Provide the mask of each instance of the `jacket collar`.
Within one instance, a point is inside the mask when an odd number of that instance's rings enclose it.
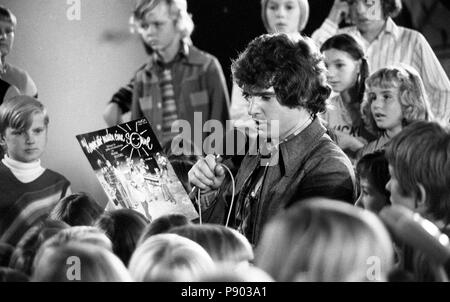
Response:
[[[192,65],[202,65],[206,63],[206,57],[188,41],[182,40],[180,45],[180,49],[175,58],[174,61],[180,61],[185,64]],[[147,65],[145,68],[147,72],[151,72],[153,68],[157,65],[158,58],[156,53],[153,53],[150,57]]]
[[[385,27],[384,31],[393,35],[397,39],[399,35],[399,29],[398,27],[392,19],[393,18],[388,17],[386,21]]]
[[[315,117],[311,124],[307,126],[304,130],[297,135],[291,139],[281,144],[280,144],[279,148],[281,155],[279,159],[281,161],[280,166],[283,166],[286,176],[291,176],[298,169],[298,165],[294,164],[295,163],[303,162],[306,157],[311,149],[314,148],[318,141],[326,132],[326,130],[319,120],[319,118]]]

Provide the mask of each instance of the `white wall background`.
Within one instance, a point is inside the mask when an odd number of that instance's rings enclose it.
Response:
[[[90,192],[102,206],[107,200],[95,176],[74,135],[106,127],[101,116],[105,105],[117,89],[131,78],[135,70],[145,62],[146,57],[139,40],[128,32],[128,20],[133,6],[134,0],[79,0],[81,4],[80,21],[70,21],[67,17],[67,11],[74,1],[66,0],[0,0],[1,4],[11,9],[18,19],[13,51],[7,56],[7,61],[28,71],[36,83],[39,93],[39,99],[47,106],[50,117],[48,148],[42,159],[44,166],[64,174],[72,183],[72,190]]]

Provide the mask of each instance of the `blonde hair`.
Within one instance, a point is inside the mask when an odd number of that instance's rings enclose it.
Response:
[[[50,238],[43,244],[43,248],[48,247],[55,247],[64,245],[72,242],[89,243],[98,246],[100,246],[112,252],[112,243],[105,233],[96,227],[90,226],[74,226],[69,228],[62,230],[55,235]]]
[[[167,233],[173,233],[188,238],[201,245],[209,254],[215,263],[225,263],[228,265],[236,265],[242,262],[248,262],[253,260],[254,256],[252,247],[247,238],[236,230],[217,224],[189,224],[170,229]]]
[[[3,102],[0,107],[0,135],[4,135],[7,128],[9,127],[14,129],[23,130],[27,130],[31,127],[33,120],[33,115],[40,113],[44,114],[44,123],[46,127],[49,123],[49,119],[47,111],[44,105],[36,99],[32,97],[24,95],[20,95],[9,99]]]
[[[371,109],[370,90],[373,87],[388,88],[397,88],[399,92],[399,100],[402,112],[402,127],[409,125],[411,122],[420,120],[429,121],[433,120],[434,116],[433,116],[423,82],[418,72],[413,67],[403,64],[401,65],[382,68],[371,75],[366,81],[366,92],[369,95],[363,109],[363,113],[371,128],[380,132],[384,130],[379,128],[378,128],[373,117]]]
[[[350,281],[373,281],[383,281],[391,268],[393,259],[393,247],[387,231],[377,217],[368,211],[363,210],[342,202],[323,198],[314,198],[307,200],[301,201],[300,204],[280,214],[265,227],[260,244],[257,250],[257,265],[268,273],[277,281],[297,281],[301,280],[317,282]],[[379,265],[375,275],[371,276],[371,264]]]
[[[181,36],[184,39],[188,42],[190,41],[190,37],[194,29],[194,23],[191,16],[187,10],[187,0],[138,0],[132,15],[130,19],[130,23],[132,31],[135,32],[139,26],[139,23],[144,20],[146,15],[162,2],[165,2],[168,6],[169,13],[174,19],[175,25]]]
[[[300,15],[299,19],[298,32],[302,32],[302,31],[305,27],[308,21],[309,17],[309,12],[310,10],[308,0],[295,0],[297,1],[299,5]],[[263,23],[267,31],[268,32],[272,32],[272,30],[269,26],[267,19],[267,15],[266,13],[268,2],[271,0],[261,0],[261,14]]]
[[[213,261],[207,252],[198,244],[191,240],[175,234],[159,234],[150,237],[146,240],[136,249],[131,258],[129,264],[129,270],[135,281],[142,282],[147,282],[162,281],[169,282],[173,281],[180,282],[186,282],[193,281],[214,268]]]
[[[71,281],[94,282],[128,282],[132,281],[128,271],[122,262],[111,252],[101,247],[89,243],[71,242],[61,246],[55,246],[44,248],[36,257],[34,264],[35,269],[32,277],[32,281],[41,282],[64,282]],[[75,273],[72,277],[69,273],[71,259],[80,265],[78,277]]]

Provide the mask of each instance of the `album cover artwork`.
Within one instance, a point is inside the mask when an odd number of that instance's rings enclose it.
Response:
[[[117,209],[122,208],[129,208],[140,212],[152,220],[166,214],[182,214],[191,219],[196,219],[198,215],[182,184],[176,175],[166,155],[162,153],[162,148],[148,121],[144,118],[132,121],[108,128],[88,133],[77,135],[76,137],[83,151],[91,165],[110,202],[109,208]]]

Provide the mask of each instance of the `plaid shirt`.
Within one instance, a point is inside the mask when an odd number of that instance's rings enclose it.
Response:
[[[211,55],[201,51],[192,46],[183,43],[180,52],[170,66],[172,74],[174,91],[178,119],[187,120],[194,130],[194,112],[202,113],[202,128],[205,121],[212,119],[219,120],[225,128],[225,123],[229,118],[229,96],[222,69],[217,59]],[[128,89],[132,88],[131,119],[146,117],[152,125],[158,139],[162,139],[162,124],[163,120],[162,99],[158,75],[160,67],[152,57],[148,63],[136,73],[134,79],[128,84]],[[122,108],[127,108],[126,104],[118,105]],[[112,102],[118,103],[113,97]],[[124,94],[129,96],[129,92]]]

